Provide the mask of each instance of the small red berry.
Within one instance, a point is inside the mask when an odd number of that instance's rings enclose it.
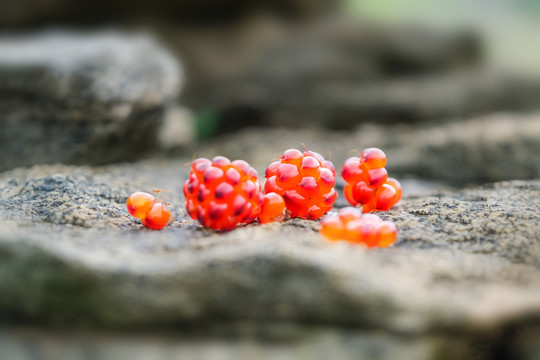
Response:
[[[142,220],[143,225],[152,229],[157,230],[161,229],[169,223],[170,217],[170,212],[165,203],[157,200],[153,195],[143,192],[136,192],[129,196],[126,202],[126,206],[129,213],[133,216]]]
[[[154,196],[148,193],[144,192],[135,192],[129,196],[126,202],[126,206],[129,213],[132,216],[140,219],[144,217],[146,213],[150,210],[156,200]]]
[[[290,213],[291,217],[298,217],[308,219],[318,219],[331,209],[337,197],[334,187],[335,183],[335,169],[332,163],[324,159],[320,154],[306,149],[303,153],[296,149],[289,149],[284,152],[279,161],[271,163],[266,170],[265,175],[267,180],[264,187],[265,193],[276,193],[283,196],[286,207]]]
[[[158,202],[160,201],[154,203],[150,210],[147,212],[146,216],[142,218],[142,224],[151,229],[158,230],[163,228],[169,223],[170,219],[170,212],[167,206],[162,202]]]
[[[375,208],[382,211],[386,211],[392,208],[396,201],[397,193],[395,189],[391,185],[387,184],[383,184],[377,191],[375,199]]]
[[[385,153],[381,150],[377,148],[368,148],[363,151],[361,157],[363,162],[368,170],[384,168],[386,164],[387,159]]]
[[[261,211],[258,216],[258,220],[260,224],[267,223],[277,221],[283,221],[285,218],[285,212],[286,208],[284,199],[281,195],[272,192],[265,195],[263,201],[261,208]]]
[[[396,203],[401,199],[402,195],[402,189],[401,185],[398,180],[397,180],[393,178],[389,177],[385,183],[393,187],[396,191]]]
[[[333,241],[344,240],[352,243],[363,244],[369,248],[376,247],[388,247],[396,241],[397,237],[397,229],[394,223],[388,221],[384,221],[377,216],[372,214],[363,214],[355,208],[348,207],[341,209],[337,215],[326,216],[321,222],[321,228],[320,233],[326,238]]]
[[[224,156],[218,156],[210,160],[201,158],[193,162],[189,177],[183,187],[186,203],[186,210],[192,218],[199,221],[203,226],[217,230],[229,231],[233,229],[240,223],[250,223],[260,214],[263,195],[256,171],[246,162],[242,160],[231,161]]]

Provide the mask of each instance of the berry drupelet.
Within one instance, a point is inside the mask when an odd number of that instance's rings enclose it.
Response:
[[[285,220],[286,214],[286,208],[284,199],[281,195],[272,192],[265,195],[263,201],[260,214],[258,216],[258,222],[261,224],[272,222],[280,222]]]

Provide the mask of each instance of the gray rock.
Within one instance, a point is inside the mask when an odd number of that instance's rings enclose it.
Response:
[[[150,185],[167,188],[179,188],[187,174],[180,162],[160,161],[102,168],[54,167],[45,166],[7,172],[0,176],[0,260],[0,313],[9,318],[21,318],[55,324],[84,324],[119,327],[129,326],[142,327],[223,320],[310,322],[316,324],[349,325],[412,334],[432,332],[494,335],[499,329],[526,318],[537,319],[540,315],[540,181],[513,181],[434,197],[406,198],[397,208],[381,216],[395,221],[399,228],[399,238],[394,247],[369,251],[359,246],[325,241],[318,234],[319,222],[296,220],[262,226],[245,226],[228,233],[216,233],[202,229],[186,216],[179,193],[166,193],[165,199],[171,203],[174,221],[162,231],[145,230],[138,220],[129,217],[124,208],[125,197],[133,190],[152,190]]]
[[[198,34],[182,33],[169,42],[185,54],[191,70],[190,74],[197,79],[186,90],[182,100],[197,110],[215,110],[222,122],[222,131],[257,123],[272,125],[303,126],[316,124],[337,128],[346,128],[361,122],[378,120],[401,122],[438,119],[451,116],[465,115],[502,109],[523,109],[538,105],[539,81],[489,73],[481,67],[483,57],[479,35],[460,31],[442,31],[428,28],[405,26],[383,27],[341,16],[323,20],[302,26],[286,27],[259,21],[229,32],[226,37],[221,30],[212,36],[206,35],[204,42],[192,41]],[[235,52],[220,46],[224,41],[231,42]]]
[[[181,50],[190,66],[190,75],[195,78],[184,94],[183,101],[199,111],[213,110],[221,122],[223,131],[254,124],[307,127],[316,124],[327,127],[346,129],[364,122],[404,123],[422,121],[438,121],[459,116],[468,116],[499,111],[539,109],[540,81],[539,77],[518,75],[485,65],[481,35],[459,31],[444,31],[419,27],[381,27],[367,22],[338,17],[290,28],[259,20],[228,31],[217,31],[210,35],[204,33],[204,41],[194,41],[199,34],[182,33],[169,41],[172,46]],[[221,46],[225,41],[236,50]]]
[[[363,123],[394,123],[439,122],[458,117],[468,117],[500,111],[531,111],[539,108],[540,80],[487,72],[463,71],[408,78],[395,78],[367,81],[356,81],[353,75],[347,79],[337,79],[329,77],[323,80],[303,80],[291,79],[281,82],[267,82],[256,80],[240,80],[215,86],[207,91],[200,99],[198,104],[212,105],[223,125],[223,130],[257,123],[270,126],[281,126],[304,127],[316,125],[336,129],[348,129]]]
[[[449,339],[436,335],[414,338],[406,337],[382,331],[372,332],[353,329],[343,329],[328,327],[310,327],[292,323],[249,324],[224,323],[201,331],[168,333],[156,331],[133,334],[120,334],[116,332],[62,331],[51,329],[32,329],[18,327],[14,329],[0,329],[0,355],[3,359],[18,360],[59,360],[92,359],[117,360],[124,359],[139,360],[194,359],[215,360],[266,359],[270,360],[325,359],[353,360],[374,358],[382,360],[401,359],[422,360],[441,359],[441,354],[445,354],[445,359],[461,359],[468,360],[472,358],[473,348],[467,339]],[[492,351],[487,350],[483,355],[489,356]],[[533,358],[515,357],[519,359],[529,360]]]
[[[183,23],[193,24],[199,22],[205,24],[227,20],[234,20],[256,12],[271,10],[282,17],[291,17],[299,18],[312,17],[336,8],[341,4],[341,0],[285,0],[277,2],[270,0],[224,2],[217,0],[187,0],[182,1],[162,0],[150,3],[143,0],[134,0],[127,4],[120,0],[81,0],[76,4],[68,0],[3,0],[0,4],[0,27],[14,27],[18,28],[31,27],[38,25],[62,24],[79,25],[83,24],[90,25],[109,23],[153,23],[156,19],[174,24]]]
[[[426,124],[366,124],[347,131],[332,131],[321,129],[247,129],[217,140],[208,142],[200,146],[199,156],[212,156],[219,153],[234,158],[244,158],[262,172],[270,160],[269,154],[280,154],[287,148],[302,148],[302,143],[332,159],[336,168],[340,168],[347,157],[358,156],[358,152],[369,147],[378,147],[384,150],[388,159],[387,168],[391,176],[401,179],[411,178],[416,180],[420,179],[453,185],[478,184],[513,179],[534,179],[540,177],[540,114],[536,112],[527,114],[501,113],[473,118],[457,118],[445,122]],[[436,190],[438,184],[426,184],[428,188]]]
[[[28,36],[0,36],[0,149],[6,155],[0,165],[0,170],[26,165],[61,162],[66,163],[88,163],[97,164],[136,158],[142,153],[156,148],[156,135],[161,123],[165,109],[177,96],[181,82],[179,66],[173,57],[148,36],[118,34],[112,31],[89,35],[80,33],[51,32]]]

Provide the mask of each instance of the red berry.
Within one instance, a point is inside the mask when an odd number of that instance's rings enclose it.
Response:
[[[344,240],[353,243],[362,244],[370,248],[375,247],[388,247],[397,240],[397,230],[395,224],[391,222],[381,220],[378,216],[371,214],[363,214],[355,208],[348,207],[341,209],[337,215],[331,215],[324,218],[321,222],[321,228],[320,233],[326,238],[333,241]]]
[[[361,156],[363,162],[368,170],[384,168],[386,164],[387,159],[385,153],[381,150],[377,148],[368,148],[363,151]]]
[[[128,211],[131,215],[140,219],[144,225],[152,229],[158,230],[166,226],[170,219],[170,212],[165,203],[156,200],[154,196],[148,193],[142,192],[137,192],[130,195],[127,200],[126,204]]]
[[[386,156],[382,150],[375,148],[370,148],[364,150],[360,158],[356,157],[352,157],[346,160],[343,166],[342,172],[342,176],[346,183],[344,190],[345,199],[352,205],[357,206],[362,206],[364,212],[379,211],[384,211],[389,210],[398,202],[401,197],[401,186],[397,180],[388,177],[387,171],[384,167],[386,164]]]
[[[231,161],[224,156],[217,156],[211,161],[207,159],[198,159],[193,162],[189,177],[185,183],[183,189],[186,200],[186,209],[189,215],[200,222],[203,226],[218,230],[228,231],[233,229],[240,223],[248,223],[253,221],[260,213],[263,200],[260,183],[255,170],[246,162],[242,160]]]
[[[286,209],[285,202],[282,196],[276,193],[271,192],[265,195],[263,201],[261,208],[261,211],[258,216],[258,220],[260,224],[267,223],[277,221],[283,221],[285,218],[285,211]]]
[[[140,219],[144,217],[146,213],[150,210],[156,200],[154,196],[148,193],[144,192],[135,192],[129,196],[126,202],[126,206],[129,213],[132,216]]]
[[[151,208],[146,214],[144,218],[142,218],[142,224],[151,229],[157,230],[161,229],[166,226],[169,222],[170,218],[170,212],[166,205],[162,202],[155,202]]]
[[[367,170],[361,161],[361,159],[357,157],[351,157],[345,161],[342,171],[342,176],[345,181],[349,183],[354,182],[362,181],[367,182],[369,181]]]
[[[393,178],[389,177],[385,183],[393,187],[396,191],[397,196],[396,197],[396,203],[401,199],[402,195],[402,189],[401,185],[398,180],[397,180]]]
[[[396,201],[397,193],[395,189],[391,185],[387,184],[383,184],[377,191],[375,202],[375,207],[377,210],[386,211],[392,208]]]
[[[303,153],[295,149],[289,149],[284,152],[279,161],[270,164],[265,173],[267,180],[264,189],[266,193],[276,193],[282,196],[290,213],[291,217],[299,217],[307,219],[315,219],[319,218],[331,209],[337,197],[334,187],[335,183],[335,170],[333,165],[330,161],[326,161],[320,154],[306,149]]]
[[[378,168],[380,169],[376,169],[368,170],[369,184],[369,185],[377,187],[380,186],[385,183],[388,177],[388,174],[385,168]]]

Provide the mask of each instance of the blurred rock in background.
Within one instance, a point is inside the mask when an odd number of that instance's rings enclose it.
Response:
[[[82,0],[75,2],[68,0],[5,0],[0,3],[0,27],[11,29],[62,24],[73,26],[104,24],[109,22],[120,23],[146,23],[152,20],[164,21],[169,23],[200,24],[231,23],[257,12],[265,11],[293,19],[309,18],[315,16],[324,15],[331,11],[338,9],[343,0],[259,0],[255,1],[243,0],[228,1],[224,0],[155,0],[150,3],[143,0]]]
[[[141,1],[78,2],[25,0],[0,3],[0,28],[7,34],[35,34],[51,27],[85,28],[90,35],[105,24],[113,24],[127,31],[149,32],[178,59],[175,66],[172,59],[163,64],[163,58],[171,58],[163,48],[131,49],[119,31],[118,47],[86,49],[88,56],[76,56],[66,43],[66,60],[81,63],[70,68],[72,80],[50,76],[47,85],[63,89],[56,99],[69,93],[73,97],[81,97],[80,87],[93,88],[96,96],[76,100],[88,102],[73,110],[72,99],[42,101],[41,80],[34,76],[16,84],[34,96],[19,96],[21,89],[13,87],[21,71],[36,72],[26,67],[22,70],[14,63],[36,62],[36,54],[16,49],[14,40],[4,37],[10,47],[0,50],[1,69],[12,78],[0,88],[6,95],[0,121],[6,124],[2,137],[3,150],[19,154],[17,161],[6,161],[0,168],[6,169],[21,165],[56,162],[90,164],[128,160],[151,154],[189,155],[197,151],[196,140],[238,130],[247,126],[266,126],[288,128],[354,129],[365,123],[383,126],[406,123],[466,122],[470,117],[502,111],[532,111],[540,107],[540,79],[493,66],[492,33],[471,21],[462,26],[437,26],[418,23],[399,24],[387,21],[373,21],[373,13],[404,11],[399,5],[384,7],[367,0],[358,3],[326,0],[297,0],[244,2],[224,2],[216,0],[176,2],[161,0],[151,5]],[[161,98],[151,110],[141,106],[140,99],[110,99],[97,87],[83,82],[109,78],[109,73],[124,77],[110,82],[126,93],[136,86],[163,87]],[[38,35],[17,35],[19,39],[30,36],[24,46],[39,49],[57,63],[63,57],[54,48],[45,50]],[[140,61],[123,65],[116,60],[119,56]],[[70,125],[76,117],[93,121],[79,120],[80,127]],[[185,80],[179,74],[173,67],[184,68]],[[179,102],[183,110],[176,112],[173,102]],[[63,131],[53,136],[51,132],[64,125]],[[420,0],[422,12],[431,7]],[[21,145],[30,141],[34,145],[31,150]],[[100,50],[117,54],[103,57]],[[87,68],[91,68],[93,78],[88,80]],[[183,90],[178,98],[180,82]]]
[[[4,36],[0,37],[0,151],[7,155],[0,164],[0,170],[21,166],[45,163],[66,163],[93,164],[136,159],[157,147],[156,136],[161,126],[163,117],[168,107],[174,104],[182,82],[181,71],[175,59],[149,36],[124,35],[113,31],[88,34],[65,32],[49,32],[25,36]]]

